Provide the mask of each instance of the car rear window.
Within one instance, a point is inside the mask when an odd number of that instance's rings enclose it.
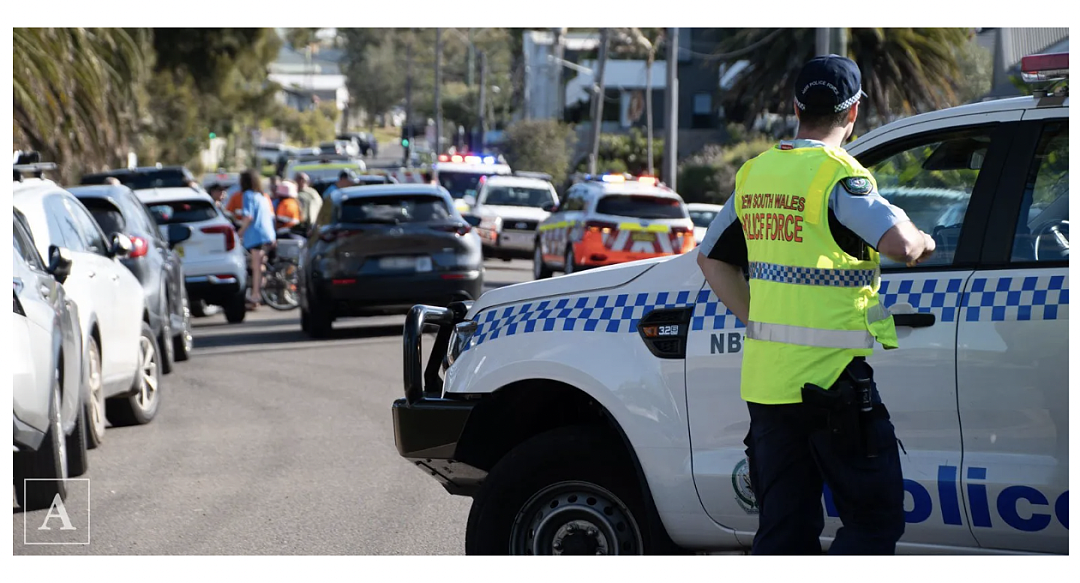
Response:
[[[389,224],[443,221],[450,219],[452,214],[444,199],[428,195],[394,195],[387,196],[358,198],[344,201],[340,211],[340,221],[348,223],[376,223]]]
[[[608,195],[600,199],[597,204],[596,212],[600,214],[647,219],[676,219],[688,217],[687,211],[681,201],[677,199],[637,195],[619,195]]]
[[[80,200],[89,211],[104,233],[110,234],[115,233],[126,233],[126,223],[121,211],[111,203],[105,200],[88,198],[80,198]]]
[[[218,212],[216,208],[211,202],[202,200],[179,200],[146,205],[156,222],[160,225],[179,223],[185,223],[198,222],[210,220],[218,216]]]
[[[138,172],[107,174],[94,174],[83,176],[79,182],[84,185],[105,184],[108,177],[114,177],[133,190],[175,187],[186,187],[193,176],[181,170],[164,169],[159,171]]]
[[[555,202],[550,190],[537,188],[521,187],[489,186],[483,202],[490,205],[530,207],[540,208],[546,204]]]

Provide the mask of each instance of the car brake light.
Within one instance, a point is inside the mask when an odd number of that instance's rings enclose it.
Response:
[[[430,229],[446,232],[453,232],[460,236],[464,236],[471,231],[471,226],[467,224],[458,224],[447,224],[431,225]]]
[[[332,279],[332,285],[351,285],[356,283],[358,281],[355,279]]]
[[[1068,79],[1068,53],[1057,53],[1053,54],[1032,55],[1021,58],[1021,72],[1023,81],[1028,83],[1035,82],[1056,81]]]
[[[204,227],[201,230],[202,233],[211,234],[222,234],[225,238],[225,251],[231,251],[235,246],[235,231],[231,225],[218,225],[214,226]]]
[[[148,242],[144,238],[136,236],[129,236],[132,243],[132,249],[127,258],[138,258],[144,256],[148,253]]]
[[[617,224],[599,221],[587,221],[585,225],[586,229],[591,232],[597,232],[606,233],[616,229]]]

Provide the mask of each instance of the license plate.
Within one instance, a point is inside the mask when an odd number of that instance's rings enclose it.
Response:
[[[428,272],[432,271],[432,261],[430,257],[420,257],[416,259],[415,266],[417,272]]]
[[[179,257],[182,258],[185,256],[184,249],[185,248],[181,245],[177,245],[174,249],[174,250]]]
[[[648,241],[650,242],[655,241],[656,235],[651,232],[634,232],[632,235],[632,240],[637,241]]]
[[[416,265],[416,259],[412,257],[384,257],[379,259],[379,267],[383,269],[396,269],[400,270],[405,269],[413,269]]]

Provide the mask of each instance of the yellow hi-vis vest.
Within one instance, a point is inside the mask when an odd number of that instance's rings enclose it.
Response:
[[[835,242],[829,227],[829,197],[837,182],[848,177],[862,177],[877,185],[871,174],[841,148],[815,147],[788,149],[773,148],[746,163],[737,174],[733,201],[744,231],[748,254],[751,297],[742,365],[741,392],[743,400],[764,404],[800,403],[802,386],[809,382],[828,389],[854,357],[871,355],[875,339],[887,349],[898,347],[893,319],[879,302],[880,262],[877,252],[868,248],[870,260],[861,260],[848,254]]]

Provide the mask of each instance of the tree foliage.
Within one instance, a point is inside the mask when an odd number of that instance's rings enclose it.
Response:
[[[510,166],[515,169],[547,173],[552,176],[552,183],[558,185],[565,182],[576,135],[570,127],[554,120],[522,120],[510,125],[506,130],[503,147],[503,154]]]
[[[952,28],[849,28],[848,56],[858,64],[863,76],[863,88],[868,95],[867,105],[872,113],[883,119],[951,106],[958,103],[957,80],[959,73],[957,50],[970,40],[971,29]],[[726,109],[741,121],[751,121],[758,112],[794,113],[792,100],[796,77],[801,66],[815,54],[815,28],[777,30],[767,29],[746,29],[735,32],[719,48],[723,53],[757,45],[755,50],[728,59],[729,61],[746,60],[750,64],[738,77],[729,95]]]

